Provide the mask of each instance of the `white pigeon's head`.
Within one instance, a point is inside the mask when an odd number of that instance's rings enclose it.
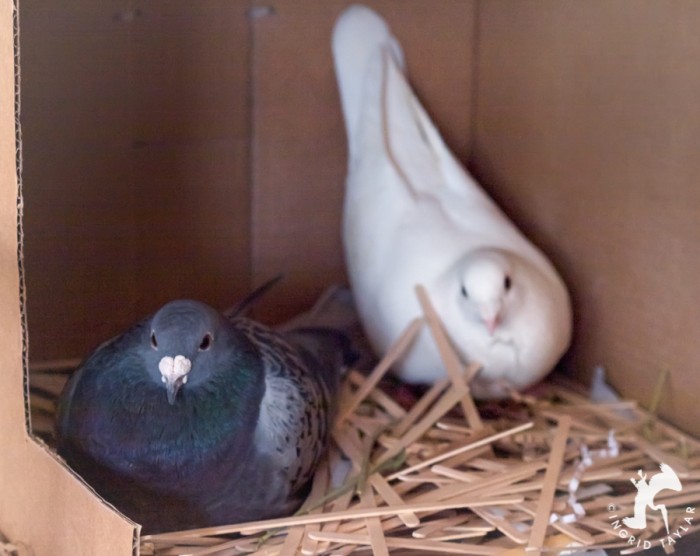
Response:
[[[459,303],[461,311],[469,320],[483,324],[484,328],[490,335],[494,335],[499,326],[507,319],[509,311],[514,304],[517,297],[517,278],[514,274],[514,265],[512,259],[500,250],[492,249],[481,249],[471,253],[464,258],[457,267],[457,271],[459,294]]]
[[[217,311],[205,304],[190,300],[177,300],[168,303],[156,312],[145,331],[146,357],[149,374],[162,382],[166,390],[168,402],[174,404],[179,390],[189,382],[202,382],[218,364],[219,349],[216,343],[220,340],[223,318]]]

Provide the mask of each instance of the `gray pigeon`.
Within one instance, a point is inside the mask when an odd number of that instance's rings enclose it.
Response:
[[[271,518],[290,514],[301,505],[327,442],[340,371],[352,353],[344,335],[329,329],[292,330],[282,335],[249,319],[228,318],[201,302],[177,299],[120,335],[98,347],[76,371],[62,394],[57,415],[58,453],[102,496],[151,533]]]

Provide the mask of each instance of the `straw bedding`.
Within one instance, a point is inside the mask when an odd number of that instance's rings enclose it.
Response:
[[[495,555],[559,553],[577,547],[588,550],[617,547],[627,555],[658,545],[670,552],[698,527],[693,518],[694,505],[700,500],[700,444],[628,400],[596,404],[570,386],[550,380],[527,395],[512,392],[511,399],[477,406],[469,393],[469,379],[479,370],[477,365],[465,366],[456,355],[423,289],[417,288],[424,315],[414,321],[369,375],[350,370],[344,382],[331,446],[317,473],[307,502],[296,515],[276,520],[146,536],[139,540],[142,555],[274,555],[351,554],[363,551],[380,555],[389,553]],[[409,405],[399,403],[399,397],[385,387],[385,375],[424,326],[428,326],[445,362],[446,376]],[[660,489],[654,500],[657,510],[645,507],[646,528],[634,529],[622,520],[633,515],[638,486],[660,484],[661,463],[670,466],[682,485],[681,490]],[[34,432],[48,427],[52,406],[39,395],[32,398]],[[34,373],[32,382],[40,393],[59,390],[55,373]],[[660,508],[662,503],[668,514],[668,534]]]

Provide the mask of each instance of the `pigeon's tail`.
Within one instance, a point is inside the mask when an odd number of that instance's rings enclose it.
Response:
[[[348,335],[337,329],[322,327],[298,328],[285,332],[285,338],[292,345],[300,350],[310,368],[317,369],[332,396],[338,391],[341,375],[358,360],[359,355],[354,348],[351,340]]]
[[[251,292],[235,304],[224,311],[223,314],[230,319],[241,316],[245,316],[254,304],[284,277],[284,274],[279,274],[266,282]]]
[[[377,13],[364,6],[353,5],[342,12],[335,25],[332,44],[336,72],[347,135],[350,165],[367,153],[385,153],[387,161],[394,165],[403,182],[414,194],[420,190],[432,191],[445,185],[463,195],[468,191],[491,204],[481,189],[467,173],[445,144],[439,132],[411,88],[406,75],[402,49],[386,23]]]
[[[361,5],[350,5],[339,17],[333,30],[332,47],[336,73],[347,134],[349,147],[352,154],[363,107],[374,103],[378,109],[381,101],[383,77],[383,56],[391,56],[399,66],[403,68],[403,55],[400,45],[394,38],[384,20],[373,10]]]
[[[280,326],[276,329],[284,334],[298,330],[332,330],[345,336],[350,341],[350,351],[345,352],[354,360],[347,364],[359,369],[372,369],[376,363],[376,356],[365,335],[356,310],[352,293],[347,287],[333,286],[325,290],[310,310],[295,317]]]

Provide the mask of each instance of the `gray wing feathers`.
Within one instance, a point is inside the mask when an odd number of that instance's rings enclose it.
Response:
[[[317,463],[323,452],[328,437],[330,393],[325,383],[312,369],[308,369],[300,357],[280,335],[251,321],[241,319],[233,321],[235,325],[242,330],[257,347],[264,366],[266,378],[266,388],[255,433],[255,443],[259,453],[269,456],[289,482],[293,491],[304,486],[311,477]]]

